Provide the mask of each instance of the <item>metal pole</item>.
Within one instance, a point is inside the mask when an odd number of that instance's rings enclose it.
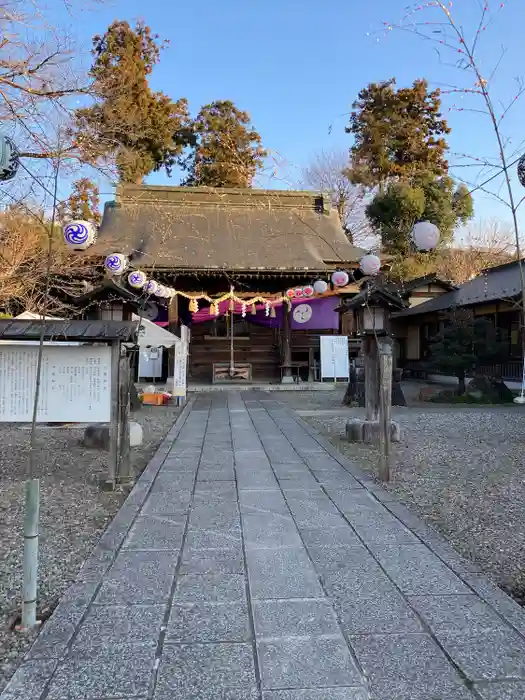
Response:
[[[21,625],[23,629],[30,629],[36,626],[37,600],[38,566],[39,509],[40,495],[39,479],[29,479],[25,485],[25,507],[24,528],[23,583],[23,597]]]

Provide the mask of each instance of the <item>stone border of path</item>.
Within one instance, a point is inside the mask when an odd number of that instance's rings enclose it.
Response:
[[[196,397],[191,397],[144,470],[117,514],[104,533],[90,556],[83,565],[76,580],[67,590],[17,670],[0,696],[0,700],[37,700],[44,695],[60,660],[59,658],[77,632],[92,602],[95,598],[102,584],[104,576],[116,558],[131,526],[146,500],[153,483],[165,460],[173,444],[183,427],[192,409]]]
[[[421,541],[483,600],[494,608],[508,624],[525,637],[525,610],[486,577],[475,563],[462,557],[443,537],[439,532],[425,523],[405,506],[398,501],[397,497],[382,487],[367,474],[353,464],[311,426],[295,413],[293,419],[314,439],[342,466],[349,472],[399,520],[417,536]]]
[[[0,700],[37,700],[46,695],[50,682],[63,654],[77,633],[102,585],[104,577],[116,558],[130,528],[141,510],[175,440],[184,427],[196,400],[192,397],[143,473],[119,512],[102,537],[94,551],[81,570],[77,580],[61,600],[57,608],[4,692]],[[525,611],[479,573],[475,566],[456,553],[437,532],[424,524],[406,508],[394,500],[390,494],[348,460],[295,414],[284,417],[282,404],[266,400],[261,404],[278,427],[280,423],[292,427],[293,421],[349,473],[396,518],[408,528],[482,600],[489,604],[512,629],[525,636]],[[476,683],[477,697],[502,700],[500,696],[478,694],[485,688],[485,684]],[[507,682],[509,692],[513,693],[512,680]],[[520,688],[524,680],[516,678]],[[502,636],[500,642],[504,647],[505,641]],[[496,685],[493,690],[499,692]]]

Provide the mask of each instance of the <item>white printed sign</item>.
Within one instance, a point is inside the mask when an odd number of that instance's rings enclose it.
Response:
[[[348,336],[333,336],[320,336],[321,374],[321,378],[336,379],[349,379],[349,361]]]
[[[179,342],[175,347],[174,371],[173,394],[176,397],[181,397],[185,398],[187,389],[186,385],[187,381],[187,351],[188,345],[184,342]]]
[[[109,346],[80,345],[76,347],[67,346],[45,346],[43,350],[37,418],[37,422],[109,422],[111,399],[111,350]],[[34,346],[11,345],[7,344],[0,345],[0,422],[31,422],[32,418],[36,384],[36,373],[39,348]]]

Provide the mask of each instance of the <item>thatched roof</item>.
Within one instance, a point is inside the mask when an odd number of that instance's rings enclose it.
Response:
[[[134,264],[158,269],[195,270],[308,270],[320,272],[332,269],[337,265],[355,265],[366,252],[349,244],[336,211],[331,209],[328,198],[311,192],[143,186],[124,185],[118,188],[116,201],[106,205],[97,243],[89,251],[101,256],[117,251],[132,256]]]

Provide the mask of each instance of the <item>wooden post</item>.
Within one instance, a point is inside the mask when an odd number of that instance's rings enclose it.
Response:
[[[283,304],[283,315],[282,344],[282,383],[293,383],[292,366],[291,339],[291,326],[290,319],[291,311],[288,304]]]
[[[168,330],[172,333],[177,334],[178,328],[178,298],[179,297],[175,296],[171,298],[168,308]]]
[[[125,348],[122,346],[119,364],[119,449],[118,482],[126,482],[133,479],[130,457],[130,440],[129,425],[130,403],[130,394],[129,390],[130,382],[130,371],[129,360]]]
[[[377,421],[379,410],[379,390],[378,373],[379,375],[377,342],[374,335],[365,335],[363,339],[364,370],[365,376],[365,397],[366,419],[369,422]]]
[[[119,393],[120,343],[115,341],[111,345],[111,374],[110,378],[111,384],[111,396],[110,425],[109,429],[110,433],[109,461],[108,466],[108,484],[114,488],[119,472],[119,459],[120,455],[119,446]]]
[[[379,472],[381,480],[386,482],[390,480],[390,457],[391,435],[391,409],[392,387],[393,365],[393,344],[391,338],[386,337],[378,340],[379,361],[380,373],[379,410],[380,446],[381,446]]]

